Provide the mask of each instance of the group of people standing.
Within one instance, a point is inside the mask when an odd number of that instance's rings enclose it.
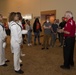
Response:
[[[32,25],[31,25],[29,20],[26,20],[22,19],[21,13],[19,12],[11,12],[9,16],[9,27],[11,34],[10,33],[11,37],[11,51],[13,55],[14,61],[14,71],[17,73],[22,74],[25,72],[23,71],[22,71],[20,66],[22,66],[22,63],[21,65],[20,60],[23,61],[20,59],[22,51],[21,50],[23,43],[25,43],[26,39],[25,41],[25,34],[22,34],[22,30],[26,30],[28,31],[27,34],[27,40],[28,46],[31,46],[32,44],[31,40],[32,38],[32,30],[34,33],[34,45],[38,45],[37,44],[36,40],[38,39],[38,44],[41,45],[40,38],[40,31],[41,33],[43,29],[44,33],[44,37],[42,45],[42,47],[43,45],[42,50],[47,49],[49,49],[49,44],[52,48],[53,46],[54,48],[57,37],[57,33],[58,34],[60,43],[61,43],[60,47],[63,46],[64,63],[64,64],[60,66],[63,69],[70,69],[70,66],[74,66],[74,62],[73,57],[74,53],[75,39],[75,23],[73,19],[73,15],[71,11],[67,11],[65,14],[65,17],[62,18],[62,22],[61,22],[58,27],[58,23],[57,25],[55,18],[53,22],[50,21],[50,17],[46,19],[46,20],[41,27],[41,23],[40,23],[38,18],[36,18],[34,23],[32,28]],[[6,59],[5,56],[5,52],[4,48],[5,49],[3,45],[5,44],[7,37],[3,23],[3,17],[0,13],[0,66],[7,66],[6,62],[10,61]],[[51,36],[51,41],[50,39]],[[63,42],[64,39],[64,44]]]
[[[73,15],[71,11],[66,11],[65,15],[64,16],[63,18],[62,16],[62,22],[58,25],[60,26],[57,25],[55,21],[54,21],[52,24],[48,18],[44,24],[43,23],[44,33],[44,39],[43,46],[42,50],[46,49],[44,48],[49,49],[48,46],[49,48],[49,39],[51,34],[51,41],[50,46],[54,47],[57,36],[56,36],[58,32],[59,37],[60,45],[59,47],[63,47],[63,57],[64,55],[63,59],[64,57],[64,61],[63,65],[60,66],[60,68],[65,69],[70,69],[70,67],[74,67],[74,52],[75,40],[75,36],[76,26],[75,22],[73,18]]]
[[[22,18],[20,13],[18,12],[12,12],[13,13],[10,13],[9,17],[9,21],[8,25],[9,23],[9,27],[11,34],[11,42],[10,40],[11,44],[11,51],[13,55],[14,65],[14,70],[15,72],[20,74],[25,73],[21,70],[20,66],[22,66],[22,64],[20,64],[20,58],[21,54],[22,42],[23,38],[22,40],[22,23],[21,22]],[[7,37],[3,23],[3,17],[0,13],[0,66],[5,66],[3,67],[9,66],[5,63],[9,61],[10,60],[6,60],[5,55],[5,50],[3,49],[5,49],[3,45],[5,45],[5,44]]]
[[[56,20],[54,20],[51,24],[50,18],[51,17],[47,18],[42,27],[43,27],[44,31],[44,35],[43,46],[42,50],[46,49],[44,48],[49,49],[49,46],[54,47],[57,37],[57,31],[58,25],[56,24]],[[50,40],[51,37],[51,42]],[[52,15],[52,17],[53,17],[53,16]],[[49,41],[50,41],[50,42],[49,43]]]
[[[21,62],[23,61],[19,58],[22,56],[20,55],[24,56],[24,54],[22,55],[22,51],[21,50],[23,46],[23,44],[24,44],[26,40],[25,39],[25,34],[22,33],[22,30],[27,30],[27,34],[26,39],[27,37],[27,42],[28,46],[29,46],[33,45],[31,44],[32,32],[33,30],[35,35],[34,42],[35,46],[36,44],[36,39],[37,37],[40,45],[40,34],[41,28],[40,30],[41,26],[39,22],[39,19],[36,19],[34,23],[34,26],[32,27],[29,20],[22,19],[22,16],[20,12],[11,12],[9,16],[9,20],[8,24],[10,31],[11,41],[10,39],[11,47],[11,53],[13,54],[14,66],[14,70],[16,73],[23,74],[24,73],[23,69],[22,71],[20,66],[22,66]],[[0,66],[5,66],[3,67],[9,66],[5,63],[10,61],[6,59],[5,56],[5,50],[4,46],[6,45],[7,36],[3,22],[3,17],[1,13],[0,16]],[[37,28],[36,25],[35,24],[37,24]],[[36,31],[35,29],[36,27]]]

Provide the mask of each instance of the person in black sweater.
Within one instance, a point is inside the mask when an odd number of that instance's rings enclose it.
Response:
[[[66,19],[63,17],[62,16],[62,21],[59,25],[59,29],[63,29],[64,28],[66,23]],[[59,36],[60,46],[58,47],[62,47],[63,45],[63,41],[64,39],[63,38],[64,34],[63,33],[59,33],[60,38]]]

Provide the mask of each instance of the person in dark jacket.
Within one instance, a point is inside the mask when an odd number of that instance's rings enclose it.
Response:
[[[41,45],[40,40],[40,32],[42,31],[41,26],[41,25],[38,18],[36,18],[34,23],[33,26],[34,38],[34,45],[38,45],[36,44],[36,40],[38,37],[38,44]]]
[[[62,21],[59,25],[59,29],[63,29],[65,26],[66,22],[65,17],[62,17]],[[59,47],[62,47],[63,46],[63,42],[64,38],[63,40],[64,33],[59,33],[60,39],[59,37],[60,45]]]
[[[25,23],[26,25],[25,19],[22,19],[22,29],[25,30],[26,29],[25,26],[26,26]],[[23,44],[26,44],[25,35],[26,34],[22,34],[23,42]]]

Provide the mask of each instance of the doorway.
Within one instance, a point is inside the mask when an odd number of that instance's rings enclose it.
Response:
[[[41,24],[43,24],[45,22],[46,18],[52,16],[53,15],[56,19],[56,10],[50,10],[46,11],[41,11]]]
[[[47,11],[41,11],[41,25],[43,25],[43,24],[46,20],[47,16],[49,19],[50,16],[54,16],[52,17],[56,18],[56,10],[49,10]],[[44,31],[42,27],[42,34],[40,35],[44,35]]]

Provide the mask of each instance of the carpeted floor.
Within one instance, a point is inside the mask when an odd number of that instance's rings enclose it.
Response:
[[[72,66],[70,70],[62,70],[60,67],[61,64],[63,64],[63,52],[62,48],[57,47],[59,46],[59,44],[57,40],[56,46],[53,48],[48,49],[50,50],[41,50],[41,47],[43,46],[36,45],[38,46],[34,46],[34,45],[30,47],[29,47],[26,45],[24,45],[24,49],[23,47],[22,52],[26,54],[25,57],[22,57],[23,62],[22,71],[23,69],[25,73],[22,75],[76,75],[76,66],[75,64],[75,67],[72,68]],[[8,41],[6,51],[6,58],[10,60],[10,62],[6,64],[8,64],[8,66],[6,67],[0,67],[0,75],[19,75],[15,73],[13,69],[13,56],[12,56],[10,47],[9,43],[9,39],[6,41]],[[76,51],[75,52],[75,57],[74,55],[75,59],[74,57],[75,63],[76,64]],[[76,46],[75,45],[75,51],[76,50]]]

